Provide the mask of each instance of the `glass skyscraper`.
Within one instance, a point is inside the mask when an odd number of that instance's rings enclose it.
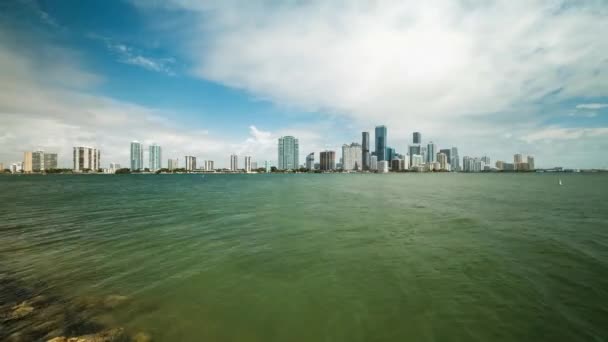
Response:
[[[362,132],[362,159],[361,163],[363,171],[364,170],[369,170],[370,168],[370,147],[369,136],[369,132]]]
[[[421,133],[419,132],[414,132],[413,135],[413,144],[421,144]]]
[[[149,169],[152,171],[156,171],[161,169],[161,163],[162,151],[161,146],[160,146],[156,144],[152,144],[149,148]]]
[[[382,125],[383,126],[376,126],[375,131],[375,150],[378,161],[382,161],[387,160],[387,150],[386,152],[387,144],[387,130],[386,126]]]
[[[292,136],[285,136],[278,139],[278,169],[283,170],[293,170],[299,168],[299,144],[298,139]]]
[[[130,158],[130,167],[131,171],[140,170],[144,169],[143,168],[143,145],[137,141],[133,141],[132,143],[131,141]]]

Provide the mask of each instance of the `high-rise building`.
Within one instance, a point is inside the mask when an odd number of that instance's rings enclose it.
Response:
[[[517,164],[523,162],[523,158],[521,154],[515,154],[514,157],[514,164]]]
[[[320,153],[320,170],[327,171],[336,169],[335,155],[335,151],[323,151],[321,152]]]
[[[420,145],[410,145],[408,149],[409,160],[409,164],[412,165],[413,165],[413,161],[412,157],[415,155],[420,155],[421,153],[421,149]]]
[[[447,157],[447,163],[451,165],[452,163],[451,149],[441,149],[440,148],[439,153],[444,153]]]
[[[244,168],[245,172],[251,172],[252,168],[251,161],[251,156],[245,156],[244,159]]]
[[[527,162],[529,171],[530,170],[535,170],[535,161],[533,156],[527,156]]]
[[[271,162],[267,160],[264,163],[266,173],[270,173],[271,171]]]
[[[299,143],[298,139],[292,136],[284,136],[278,139],[278,169],[283,170],[293,170],[299,168]]]
[[[375,127],[375,151],[378,161],[387,160],[386,152],[387,144],[387,130],[386,126],[383,125]]]
[[[314,170],[315,159],[314,158],[314,152],[312,152],[308,154],[306,158],[306,168],[309,170]]]
[[[504,168],[504,162],[502,161],[496,161],[495,165],[497,170],[503,170]]]
[[[342,147],[342,170],[362,170],[362,146],[359,144],[354,142],[349,145],[345,144]]]
[[[454,171],[460,171],[460,161],[458,153],[458,149],[456,147],[452,147],[451,150],[450,160],[451,170]]]
[[[120,164],[116,163],[110,163],[109,172],[110,173],[117,173],[115,172],[121,168]]]
[[[162,157],[162,151],[161,146],[160,146],[156,144],[153,144],[149,146],[149,167],[150,171],[156,171],[161,169],[162,167],[161,163]]]
[[[44,171],[45,167],[44,166],[44,152],[42,151],[35,151],[30,155],[32,156],[31,163],[31,171],[38,172]]]
[[[22,170],[26,173],[30,173],[33,172],[33,152],[27,151],[29,152],[24,152],[23,166]]]
[[[432,163],[436,161],[436,146],[431,140],[427,146],[427,153],[426,162],[428,163]]]
[[[94,148],[88,147],[73,147],[73,170],[76,172],[81,172],[89,170],[93,171],[97,171],[100,167],[100,151]]]
[[[422,155],[418,154],[413,154],[415,155],[410,156],[411,161],[410,168],[411,168],[424,164],[424,159]]]
[[[413,135],[413,144],[421,144],[421,133],[419,132],[414,132]]]
[[[376,170],[380,173],[387,173],[389,169],[388,165],[389,163],[390,162],[384,160],[382,161],[378,161],[378,170]]]
[[[170,170],[174,170],[179,168],[179,163],[177,158],[175,159],[168,159],[168,169]]]
[[[43,160],[44,163],[43,170],[48,170],[57,169],[58,167],[57,159],[57,154],[55,153],[44,153]]]
[[[186,156],[184,157],[184,161],[185,165],[184,166],[186,171],[192,171],[196,169],[196,157],[192,156]]]
[[[396,153],[395,149],[391,147],[387,147],[386,150],[386,160],[389,161],[389,166],[391,161],[396,157]]]
[[[11,173],[19,173],[23,171],[23,162],[19,162],[15,163],[12,163],[10,167],[10,169]]]
[[[214,165],[214,161],[212,160],[205,160],[204,163],[204,169],[207,171],[213,171],[215,170]]]
[[[436,159],[439,164],[439,169],[442,170],[448,170],[449,168],[448,157],[445,153],[441,152],[437,154],[437,158]]]
[[[377,166],[378,160],[377,162],[377,157],[376,155],[372,155],[370,158],[370,170],[375,171],[378,169],[378,164]]]
[[[483,156],[481,159],[482,162],[487,166],[489,166],[491,163],[491,158],[488,156]]]
[[[238,156],[234,154],[233,154],[231,155],[230,156],[230,165],[229,169],[232,171],[237,171],[238,169]]]
[[[369,170],[370,168],[370,156],[371,158],[370,151],[370,140],[369,132],[362,132],[362,158],[361,163],[363,171],[364,170]]]
[[[465,172],[473,172],[474,168],[474,158],[472,158],[468,156],[464,156],[463,159],[463,165],[462,165],[464,173]]]
[[[143,148],[143,144],[140,143],[136,141],[132,141],[130,147],[130,170],[133,171],[141,170],[144,168],[143,161],[143,156],[144,152]]]

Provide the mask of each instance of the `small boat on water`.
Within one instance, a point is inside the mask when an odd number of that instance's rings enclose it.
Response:
[[[561,178],[558,180],[558,184],[561,186],[563,184]]]

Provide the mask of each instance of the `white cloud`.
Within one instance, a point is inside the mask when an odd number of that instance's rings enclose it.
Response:
[[[94,34],[89,34],[88,37],[92,39],[104,42],[107,48],[118,56],[118,61],[122,63],[138,66],[151,71],[164,73],[170,76],[176,76],[172,66],[175,62],[175,58],[171,57],[160,58],[156,58],[148,56],[144,56],[140,50],[122,43],[118,43],[111,39],[110,38]]]
[[[580,104],[576,106],[577,109],[581,109],[592,110],[606,108],[608,107],[608,104],[604,103],[590,103],[586,104]]]
[[[530,143],[534,143],[540,141],[571,140],[594,137],[608,137],[608,127],[592,128],[570,128],[550,127],[539,131],[534,132],[522,137],[522,140]]]

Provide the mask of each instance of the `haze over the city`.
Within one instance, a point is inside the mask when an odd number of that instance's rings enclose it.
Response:
[[[192,155],[216,161],[218,167],[227,166],[229,154],[250,155],[256,160],[277,160],[277,139],[287,134],[299,138],[301,162],[308,153],[329,149],[338,150],[343,143],[360,142],[362,131],[373,131],[376,125],[388,126],[388,144],[404,155],[414,131],[422,132],[424,139],[445,147],[458,146],[461,155],[490,155],[495,160],[511,160],[514,153],[536,156],[537,167],[608,168],[608,41],[601,32],[608,32],[608,7],[600,1],[424,1],[342,2],[314,1],[281,3],[249,1],[47,1],[11,0],[0,3],[0,162],[21,161],[24,151],[41,150],[58,153],[60,167],[71,167],[73,146],[93,146],[101,149],[103,167],[112,162],[128,165],[130,141],[163,146],[163,159]]]

